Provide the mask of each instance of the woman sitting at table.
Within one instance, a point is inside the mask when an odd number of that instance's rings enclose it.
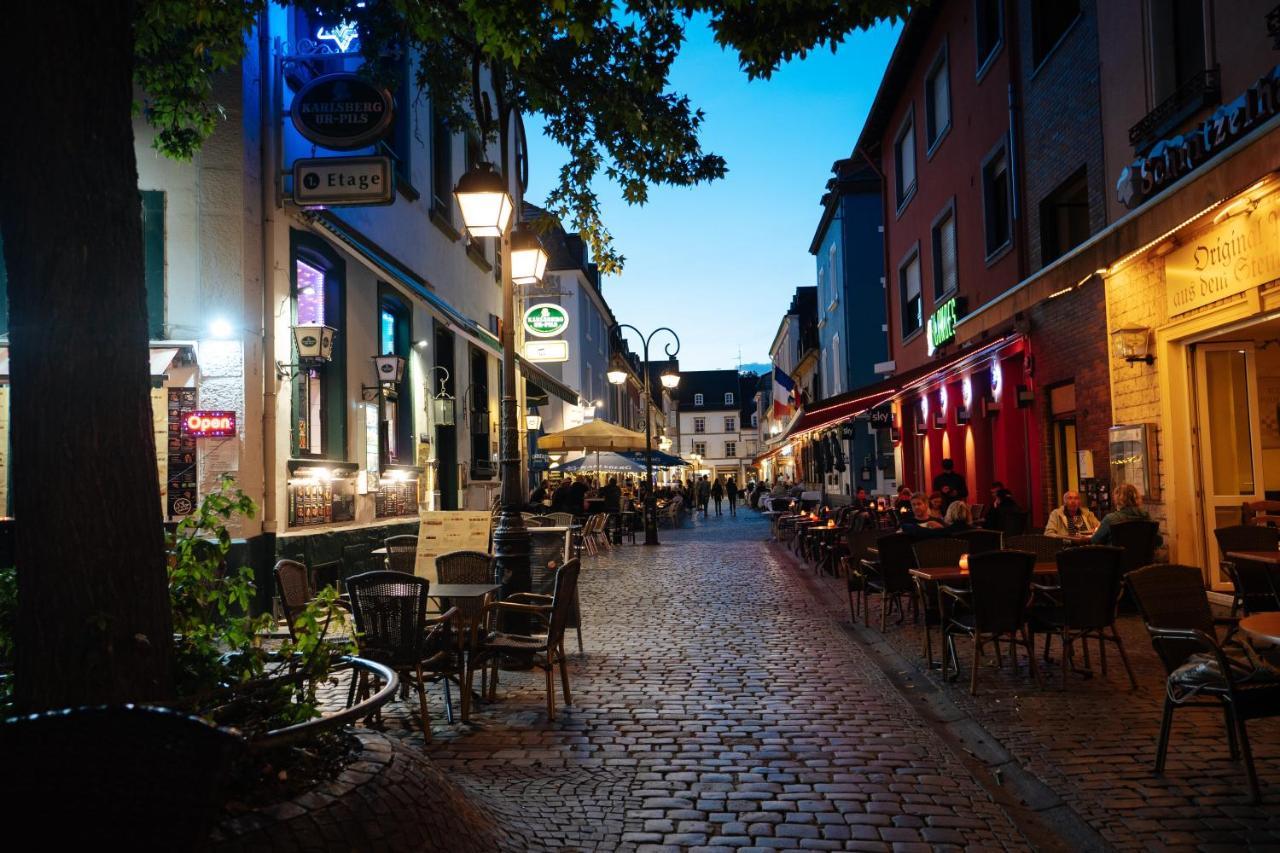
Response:
[[[1090,535],[1099,527],[1099,521],[1088,508],[1083,506],[1078,492],[1071,490],[1064,493],[1062,506],[1054,509],[1050,515],[1044,532],[1046,536],[1063,538]]]
[[[1141,497],[1135,485],[1126,483],[1119,486],[1114,492],[1117,509],[1103,518],[1099,526],[1090,539],[1093,544],[1111,544],[1111,530],[1114,525],[1136,520],[1151,521],[1150,515],[1141,507]],[[1163,542],[1162,537],[1157,533],[1154,540],[1155,547],[1159,547]]]
[[[948,534],[967,531],[974,529],[971,507],[963,500],[955,500],[948,506],[943,519],[945,529]]]

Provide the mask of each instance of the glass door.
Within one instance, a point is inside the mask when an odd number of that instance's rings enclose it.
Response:
[[[1255,357],[1252,341],[1196,345],[1195,355],[1201,483],[1205,522],[1206,554],[1210,556],[1209,579],[1214,588],[1230,586],[1228,579],[1222,574],[1214,529],[1240,523],[1242,503],[1264,499],[1262,460]]]

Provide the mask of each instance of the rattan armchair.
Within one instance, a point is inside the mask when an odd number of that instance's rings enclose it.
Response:
[[[1214,530],[1221,557],[1221,569],[1231,579],[1234,589],[1231,616],[1248,615],[1252,613],[1280,610],[1280,593],[1274,573],[1269,567],[1254,561],[1228,559],[1227,552],[1256,551],[1276,551],[1280,544],[1280,529],[1265,526],[1237,525]]]
[[[979,666],[983,647],[989,640],[995,648],[1000,664],[1000,641],[1005,638],[1010,642],[1011,663],[1016,668],[1016,645],[1026,648],[1029,668],[1036,683],[1040,684],[1041,680],[1025,619],[1036,555],[1029,552],[1003,550],[969,555],[969,590],[944,585],[940,586],[943,605],[950,605],[943,614],[943,645],[942,672],[945,680],[949,661],[960,671],[954,640],[958,634],[970,637],[975,642],[971,667],[970,694],[976,696]]]
[[[493,594],[480,598],[441,599],[441,608],[457,610],[457,628],[456,636],[458,652],[463,658],[463,665],[467,670],[473,664],[475,650],[481,638],[486,637],[492,627],[486,607],[493,601]],[[489,553],[474,551],[455,551],[437,557],[435,563],[439,584],[488,584],[494,582],[493,558]],[[461,699],[461,717],[464,722],[469,720],[472,693],[466,686],[466,672],[460,685]],[[481,697],[486,695],[487,671],[482,671]]]
[[[961,556],[969,552],[970,544],[966,539],[950,537],[941,537],[915,541],[912,546],[917,568],[941,568],[959,565]],[[924,615],[923,655],[930,666],[934,665],[932,649],[932,627],[938,627],[940,631],[943,623],[936,583],[929,583],[918,578],[913,578],[919,606]]]
[[[384,545],[387,551],[386,560],[386,569],[411,575],[415,573],[418,537],[411,535],[397,535],[388,537],[384,541]]]
[[[474,661],[468,669],[464,690],[469,691],[476,667],[492,664],[492,675],[489,681],[489,698],[495,699],[498,679],[498,659],[505,655],[527,657],[533,665],[543,670],[546,677],[546,696],[548,719],[555,719],[555,669],[559,669],[565,704],[573,705],[564,646],[564,636],[571,612],[576,606],[580,561],[572,558],[556,572],[552,596],[533,593],[516,593],[486,606],[486,610],[493,613],[522,613],[545,624],[546,633],[542,635],[525,635],[497,632],[481,640],[476,649]]]
[[[1059,537],[1053,537],[1038,533],[1004,536],[1003,549],[1025,551],[1035,554],[1037,563],[1051,563],[1055,561],[1059,552],[1063,550],[1067,541]]]
[[[1193,566],[1165,564],[1144,567],[1128,574],[1126,580],[1146,624],[1155,649],[1168,674],[1155,771],[1158,776],[1164,771],[1173,714],[1177,708],[1191,706],[1219,706],[1223,709],[1231,759],[1243,755],[1250,790],[1254,804],[1260,803],[1260,791],[1246,726],[1246,720],[1280,715],[1280,683],[1271,672],[1253,667],[1228,657],[1217,637],[1216,625],[1234,625],[1235,619],[1214,619],[1210,610],[1201,570]]]
[[[909,569],[916,567],[912,545],[914,541],[907,533],[892,533],[876,539],[877,558],[861,560],[862,580],[861,601],[865,624],[869,626],[869,613],[866,596],[877,592],[881,595],[880,629],[883,633],[886,629],[888,611],[896,606],[900,615],[899,623],[905,618],[903,598],[912,598],[914,588]]]

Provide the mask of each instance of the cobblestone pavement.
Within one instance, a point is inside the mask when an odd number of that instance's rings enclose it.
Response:
[[[996,739],[1011,760],[1040,780],[1108,843],[1118,849],[1280,849],[1280,719],[1256,720],[1247,724],[1263,796],[1262,806],[1251,806],[1242,762],[1229,760],[1222,714],[1215,709],[1181,709],[1175,714],[1165,775],[1157,778],[1153,771],[1163,699],[1164,672],[1139,617],[1122,615],[1118,625],[1139,687],[1133,692],[1114,650],[1108,649],[1108,675],[1088,678],[1069,673],[1066,691],[1061,688],[1061,668],[1047,668],[1045,689],[1035,688],[1022,656],[1018,673],[987,660],[980,671],[979,696],[969,696],[967,678],[961,683],[943,683],[940,672],[923,667],[922,628],[908,621],[878,633],[879,599],[871,600],[871,629],[858,628],[856,634],[863,643],[880,643],[900,655],[910,668],[906,677],[920,692],[936,690]],[[792,561],[796,580],[823,590],[818,597],[833,618],[848,624],[850,616],[843,580],[816,576],[780,545],[769,545],[770,550]],[[958,651],[967,676],[973,644],[959,640]],[[1061,650],[1055,642],[1051,659],[1057,664]],[[1100,668],[1095,644],[1093,666]]]
[[[796,580],[796,569],[763,543],[769,528],[756,514],[700,520],[694,529],[663,531],[659,549],[625,545],[585,561],[581,592],[587,654],[570,658],[574,705],[547,724],[541,677],[503,672],[499,702],[479,708],[470,726],[443,724],[438,689],[432,699],[434,741],[425,750],[438,766],[507,824],[548,847],[623,849],[670,847],[903,850],[1026,847],[1026,842],[998,804],[845,632]],[[421,744],[412,716],[413,704],[396,702],[385,710],[389,731]]]

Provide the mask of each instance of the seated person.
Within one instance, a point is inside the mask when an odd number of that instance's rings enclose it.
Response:
[[[1099,527],[1099,521],[1088,508],[1083,506],[1079,493],[1072,490],[1064,493],[1062,506],[1054,509],[1051,513],[1044,531],[1045,536],[1058,537],[1066,537],[1091,534]]]
[[[983,525],[984,529],[1001,531],[1005,530],[1006,516],[1010,513],[1019,512],[1020,510],[1010,491],[1001,487],[994,495],[994,500],[984,519]]]
[[[907,486],[903,485],[897,489],[897,498],[894,504],[894,512],[900,522],[904,520],[911,515],[912,492]]]
[[[941,492],[935,491],[929,494],[928,499],[929,513],[931,517],[941,522],[944,518],[946,505],[946,500]]]
[[[1116,510],[1106,515],[1089,541],[1094,544],[1111,544],[1111,530],[1114,525],[1136,520],[1151,521],[1150,515],[1141,506],[1141,497],[1135,485],[1124,483],[1115,490]],[[1162,537],[1157,532],[1154,542],[1155,548],[1163,544]]]
[[[944,525],[948,533],[972,530],[974,525],[970,506],[963,500],[955,500],[948,506],[943,519]]]
[[[941,520],[933,518],[930,514],[928,499],[922,494],[916,494],[911,499],[911,515],[902,521],[901,526],[902,532],[921,538],[933,536],[945,535],[946,531]]]

